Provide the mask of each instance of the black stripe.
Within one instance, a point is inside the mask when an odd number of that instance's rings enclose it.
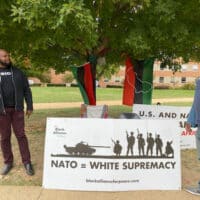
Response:
[[[134,63],[134,70],[136,74],[135,87],[135,94],[134,103],[137,104],[143,104],[143,93],[141,91],[143,90],[142,86],[142,82],[141,82],[143,77],[144,61],[145,60],[134,60],[133,65]]]
[[[84,89],[85,90],[84,76],[84,67],[82,66],[83,67],[79,67],[77,70],[77,78],[80,83]]]

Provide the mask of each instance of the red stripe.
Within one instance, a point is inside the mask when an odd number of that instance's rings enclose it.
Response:
[[[89,101],[89,105],[96,105],[96,102],[93,87],[93,80],[92,76],[91,67],[90,63],[88,63],[84,65],[84,84],[85,88]]]
[[[125,105],[132,106],[134,102],[134,98],[135,94],[134,95],[135,85],[135,75],[133,65],[130,58],[128,57],[126,60],[125,78],[124,84],[123,95],[123,104]]]

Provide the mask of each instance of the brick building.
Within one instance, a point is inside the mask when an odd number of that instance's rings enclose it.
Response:
[[[114,85],[118,86],[122,86],[125,78],[125,68],[124,66],[120,66],[120,68],[118,72],[116,74],[112,75],[110,79],[106,78],[107,77],[102,77],[99,81],[99,83],[98,83],[100,87],[107,87],[107,85],[111,85],[110,86]]]
[[[178,86],[180,86],[187,83],[194,83],[197,77],[200,77],[200,65],[199,63],[191,62],[184,64],[183,64],[180,72],[173,73],[169,68],[164,68],[164,69],[160,67],[160,63],[159,62],[155,62],[154,65],[154,81],[153,79],[154,86],[161,85]]]
[[[165,85],[177,87],[187,83],[194,83],[196,78],[200,76],[200,63],[190,62],[182,65],[182,68],[180,72],[173,73],[169,68],[161,68],[159,62],[155,62],[154,65],[154,71],[153,82],[154,86]],[[117,74],[112,75],[110,79],[103,77],[98,81],[98,85],[101,87],[105,87],[108,85],[123,85],[123,84],[125,77],[125,67],[121,65],[119,72],[115,73]],[[51,69],[49,73],[50,73],[50,77],[51,83],[57,84],[66,83],[65,78],[66,74],[70,74],[72,72],[66,72],[61,74],[57,74],[56,75],[55,70]]]
[[[119,73],[118,71],[115,75],[112,75],[110,79],[103,77],[99,80],[98,81],[98,85],[101,87],[106,87],[108,85],[122,85],[124,80],[125,69],[124,67],[120,67]],[[60,84],[65,83],[65,78],[66,74],[71,74],[71,72],[67,71],[64,73],[57,74],[56,75],[55,70],[51,69],[50,72],[50,82],[54,84]],[[75,81],[72,82],[75,83]]]

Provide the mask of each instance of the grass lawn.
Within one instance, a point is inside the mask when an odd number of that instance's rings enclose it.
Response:
[[[7,176],[0,176],[0,185],[28,185],[41,186],[42,182],[43,164],[44,145],[45,135],[46,117],[80,117],[80,108],[68,108],[66,109],[59,109],[39,110],[35,110],[33,114],[30,119],[26,119],[26,131],[31,151],[32,160],[36,173],[33,177],[27,176],[24,170],[19,152],[18,145],[14,136],[12,136],[12,140],[14,156],[14,167],[11,171]],[[33,87],[32,89],[34,101],[35,103],[48,102],[73,102],[82,101],[78,88],[46,87]],[[170,98],[193,97],[194,91],[180,90],[154,90],[153,98]],[[122,93],[122,89],[98,88],[97,91],[97,100],[121,100]],[[118,118],[121,113],[126,112],[131,112],[133,107],[123,106],[109,106],[109,116],[112,118]],[[185,150],[181,152],[183,156],[182,161],[184,165],[182,167],[186,172],[190,171],[187,160],[192,160],[195,156],[195,150]],[[191,105],[191,103],[176,103],[169,103],[164,105],[177,105],[182,106]],[[0,169],[3,164],[2,155],[0,151]],[[199,167],[196,171],[200,172]]]
[[[33,101],[36,103],[59,102],[78,102],[82,101],[82,98],[79,89],[76,87],[32,87],[33,99]],[[114,89],[108,88],[97,88],[97,99],[100,100],[120,100],[122,97],[122,89],[117,89],[119,88]]]
[[[34,103],[61,102],[78,102],[82,101],[82,98],[79,89],[76,87],[32,87],[33,99]],[[153,98],[159,99],[164,98],[176,98],[193,97],[194,93],[194,90],[173,90],[169,89],[171,90],[154,90],[153,93]],[[96,95],[97,95],[97,99],[98,101],[105,100],[121,100],[123,91],[121,88],[97,88]]]
[[[192,102],[168,102],[166,103],[162,103],[163,106],[192,106]]]
[[[161,98],[159,99],[164,98],[187,98],[192,97],[193,99],[194,94],[194,90],[189,90],[173,89],[168,89],[170,90],[165,89],[161,90],[162,89],[155,89],[153,92],[153,98],[156,98],[154,99],[159,98],[157,99]]]

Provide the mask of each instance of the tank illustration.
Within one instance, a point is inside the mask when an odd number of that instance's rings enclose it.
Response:
[[[64,147],[67,153],[69,153],[71,155],[91,155],[95,153],[96,151],[95,147],[96,148],[111,148],[107,146],[92,146],[87,144],[89,143],[84,142],[80,141],[82,142],[76,144],[75,147],[72,147],[64,145]]]

